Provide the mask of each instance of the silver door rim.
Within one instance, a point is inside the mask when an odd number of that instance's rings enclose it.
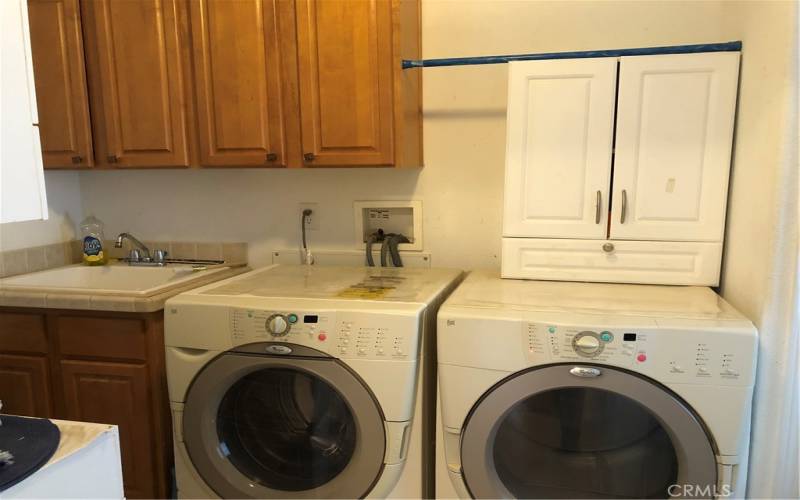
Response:
[[[386,442],[383,413],[373,395],[359,377],[333,358],[304,358],[246,354],[227,352],[210,361],[195,378],[188,390],[183,415],[183,438],[190,460],[208,486],[223,498],[356,498],[365,496],[374,486],[383,471]],[[271,368],[290,369],[319,378],[335,389],[350,408],[356,427],[357,437],[355,450],[345,469],[330,481],[312,489],[293,491],[273,489],[257,483],[242,473],[219,453],[216,426],[216,416],[223,395],[241,378],[253,372]]]
[[[493,455],[493,444],[500,424],[517,403],[539,393],[555,389],[572,388],[594,388],[619,394],[634,400],[649,410],[666,431],[675,449],[678,462],[677,484],[707,485],[716,486],[717,467],[713,441],[699,417],[676,395],[660,384],[639,374],[614,367],[581,363],[543,366],[516,373],[496,384],[477,401],[466,418],[461,434],[461,459],[463,479],[471,496],[475,498],[514,498],[497,475]],[[601,374],[595,378],[573,376],[568,371],[577,366],[599,369]]]

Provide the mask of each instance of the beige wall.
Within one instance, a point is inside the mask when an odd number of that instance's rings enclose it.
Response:
[[[425,250],[432,253],[434,264],[467,267],[499,266],[505,134],[506,67],[490,66],[424,70],[424,120],[425,169],[399,172],[378,169],[325,171],[248,171],[98,172],[81,174],[85,213],[94,213],[108,223],[109,232],[131,231],[149,240],[244,240],[251,244],[251,261],[256,265],[268,263],[272,248],[295,248],[298,234],[297,203],[307,201],[318,201],[321,230],[310,233],[312,248],[354,248],[352,201],[368,199],[418,199],[423,201]],[[727,41],[723,28],[720,2],[610,2],[438,1],[423,0],[423,56],[438,57]]]
[[[75,238],[76,226],[82,218],[82,205],[79,176],[78,172],[48,172],[44,175],[48,201],[49,215],[48,220],[0,224],[0,251],[11,250],[60,242]]]

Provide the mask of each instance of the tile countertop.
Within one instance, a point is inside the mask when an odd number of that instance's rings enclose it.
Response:
[[[50,290],[46,288],[41,288],[37,290],[27,289],[14,290],[7,288],[0,287],[0,306],[13,307],[89,310],[123,312],[139,312],[144,313],[162,310],[167,299],[185,291],[241,274],[250,270],[244,262],[234,262],[226,265],[227,267],[214,273],[192,280],[183,285],[171,288],[162,292],[147,296],[139,296],[119,294],[95,294],[85,291],[71,293],[60,290]]]

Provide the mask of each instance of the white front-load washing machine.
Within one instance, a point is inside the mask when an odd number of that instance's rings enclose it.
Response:
[[[177,489],[180,498],[315,498],[420,497],[433,495],[432,463],[435,426],[434,407],[435,381],[428,372],[434,369],[434,345],[435,315],[439,305],[460,279],[460,270],[297,266],[272,266],[187,292],[168,300],[165,309],[166,367],[173,419]]]
[[[438,433],[437,498],[598,498],[743,497],[748,456],[750,418],[757,349],[757,332],[751,323],[708,288],[502,280],[494,272],[473,272],[439,309],[438,354],[441,426]]]

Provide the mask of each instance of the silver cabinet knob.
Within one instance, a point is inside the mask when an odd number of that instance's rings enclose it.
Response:
[[[615,248],[614,244],[612,243],[606,243],[602,245],[602,250],[607,253],[611,253],[614,252]]]

